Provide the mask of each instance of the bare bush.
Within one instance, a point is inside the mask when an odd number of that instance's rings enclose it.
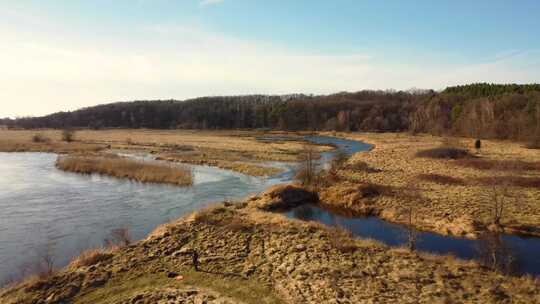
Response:
[[[508,180],[500,179],[497,177],[492,177],[489,183],[490,185],[488,194],[487,199],[490,204],[490,206],[492,217],[492,223],[497,226],[500,226],[501,220],[504,214],[507,204],[511,201],[515,201],[517,204],[517,199],[516,195],[512,190]]]
[[[62,132],[61,137],[62,135],[62,140],[66,142],[70,142],[74,141],[75,131],[71,129],[63,129]]]
[[[316,182],[317,172],[316,174],[315,152],[312,146],[306,145],[303,152],[302,159],[299,170],[297,172],[295,179],[299,180],[304,186],[310,187],[315,186]]]
[[[479,252],[480,262],[483,266],[488,268],[493,271],[500,272],[504,274],[512,274],[516,263],[517,262],[511,248],[504,241],[500,233],[494,232],[486,232],[480,236],[478,250]]]
[[[399,189],[399,194],[405,201],[402,211],[404,212],[402,214],[406,217],[407,227],[406,237],[407,247],[410,251],[415,251],[417,247],[418,239],[418,232],[416,228],[416,224],[418,219],[418,206],[422,203],[423,199],[418,188],[415,186],[413,181],[411,179],[403,188]]]
[[[49,138],[41,134],[36,134],[32,136],[32,142],[37,143],[47,143],[51,140]]]

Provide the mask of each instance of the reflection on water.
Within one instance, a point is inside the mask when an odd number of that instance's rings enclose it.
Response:
[[[522,273],[529,273],[535,275],[540,275],[540,238],[525,238],[509,235],[489,235],[479,240],[473,240],[449,237],[427,232],[418,232],[417,250],[441,254],[450,254],[463,259],[478,259],[486,266],[507,272]],[[384,221],[376,217],[351,217],[327,210],[315,205],[302,205],[285,213],[289,217],[309,221],[314,221],[333,226],[340,226],[352,232],[355,236],[377,240],[392,246],[399,246],[406,245],[408,231],[406,227]]]

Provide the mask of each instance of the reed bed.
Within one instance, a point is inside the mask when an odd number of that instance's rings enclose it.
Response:
[[[193,183],[193,178],[191,170],[185,167],[160,164],[133,160],[119,157],[89,156],[60,156],[57,160],[56,167],[61,170],[84,174],[91,174],[95,173],[119,178],[123,178],[145,183],[163,183],[181,186],[191,186]]]

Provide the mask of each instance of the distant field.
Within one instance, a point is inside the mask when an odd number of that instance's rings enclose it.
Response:
[[[301,153],[307,144],[301,141],[282,140],[277,137],[276,141],[256,140],[261,136],[284,135],[278,132],[267,133],[251,131],[211,131],[189,130],[157,130],[135,129],[93,130],[83,130],[75,131],[73,142],[62,141],[62,130],[0,130],[0,151],[9,152],[23,152],[27,151],[38,152],[73,153],[120,152],[139,152],[155,154],[158,159],[176,162],[214,166],[256,176],[272,175],[280,171],[266,165],[256,164],[265,161],[298,161]],[[316,146],[315,150],[322,151],[331,149],[330,147]],[[286,134],[291,137],[295,134]]]

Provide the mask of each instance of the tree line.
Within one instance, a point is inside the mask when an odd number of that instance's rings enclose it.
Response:
[[[540,84],[520,85],[515,84],[499,85],[481,83],[461,86],[449,87],[440,92],[429,90],[403,91],[365,91],[324,95],[260,95],[203,97],[183,101],[166,100],[122,102],[84,108],[76,111],[55,113],[47,116],[0,120],[0,124],[13,128],[143,128],[166,129],[255,129],[329,131],[400,131],[425,132],[439,135],[448,134],[482,138],[516,139],[521,140],[540,136]]]

